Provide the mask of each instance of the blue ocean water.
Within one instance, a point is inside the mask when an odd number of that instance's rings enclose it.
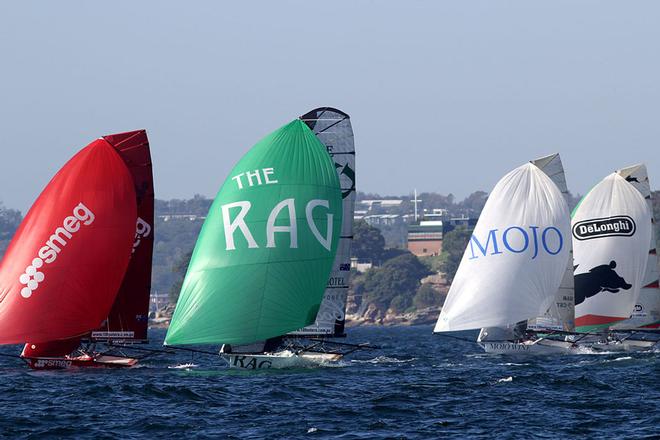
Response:
[[[175,355],[159,354],[144,360],[140,367],[120,370],[90,369],[45,372],[31,371],[18,360],[0,357],[0,435],[13,438],[187,438],[286,439],[461,438],[660,438],[660,352],[513,358],[483,354],[476,344],[432,335],[430,326],[388,328],[370,327],[351,329],[348,341],[380,344],[381,350],[357,353],[336,367],[287,370],[236,371],[225,368],[220,358],[181,352]],[[155,348],[164,339],[164,330],[152,330]],[[1,354],[19,353],[20,347],[1,347]]]

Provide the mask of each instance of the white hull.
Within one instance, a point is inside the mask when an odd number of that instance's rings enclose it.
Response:
[[[221,358],[226,361],[230,368],[247,369],[269,369],[300,368],[321,365],[337,361],[341,359],[342,355],[329,353],[303,352],[296,353],[286,350],[281,352],[260,354],[252,354],[234,353],[230,354],[220,353]]]
[[[624,340],[620,341],[603,341],[587,344],[586,345],[594,350],[599,351],[641,351],[648,350],[654,347],[657,343],[656,341],[642,340]]]
[[[576,354],[588,354],[596,352],[629,352],[649,350],[657,345],[657,341],[639,340],[607,341],[580,341],[576,343],[568,341],[562,341],[545,339],[535,342],[530,340],[521,342],[511,342],[507,341],[497,342],[479,342],[479,345],[483,348],[486,353],[496,354],[519,355]]]
[[[479,342],[479,345],[483,348],[486,353],[497,354],[522,355],[571,354],[577,353],[578,349],[574,343],[547,339],[534,341],[530,340],[526,341],[518,342],[500,341],[502,342]]]

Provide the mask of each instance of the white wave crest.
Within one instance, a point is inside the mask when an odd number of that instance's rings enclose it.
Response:
[[[190,369],[198,367],[198,364],[190,363],[184,363],[186,364],[181,364],[173,366],[168,366],[169,369]]]
[[[391,363],[407,363],[416,360],[416,358],[405,359],[401,359],[385,356],[379,356],[372,359],[364,360],[351,360],[351,362],[356,363],[384,364]]]

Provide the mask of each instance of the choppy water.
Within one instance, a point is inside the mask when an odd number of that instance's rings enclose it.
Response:
[[[338,438],[343,439],[456,437],[461,438],[659,438],[660,430],[660,352],[524,358],[484,355],[476,345],[432,335],[430,326],[406,328],[352,328],[349,341],[379,343],[383,349],[356,354],[338,367],[279,371],[238,371],[226,369],[218,358],[182,353],[175,356],[158,355],[143,361],[141,367],[123,370],[89,369],[35,373],[15,359],[0,357],[0,433],[11,438],[58,438],[68,436],[80,438],[138,438],[142,437],[223,438]],[[156,347],[164,337],[164,331],[152,331]],[[19,347],[1,347],[0,353],[19,353]]]

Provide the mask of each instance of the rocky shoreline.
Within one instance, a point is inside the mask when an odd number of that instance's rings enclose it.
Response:
[[[346,327],[369,326],[408,326],[432,324],[436,322],[440,312],[441,307],[431,307],[423,309],[399,314],[392,313],[390,310],[383,317],[375,316],[370,316],[369,312],[363,315],[351,314],[346,314]]]
[[[366,313],[362,315],[354,314],[346,314],[346,328],[365,326],[409,326],[435,324],[440,312],[441,307],[430,307],[420,310],[398,314],[389,311],[383,316],[377,313]],[[166,308],[160,311],[152,313],[149,322],[149,328],[158,328],[167,329],[170,323],[172,310]]]

